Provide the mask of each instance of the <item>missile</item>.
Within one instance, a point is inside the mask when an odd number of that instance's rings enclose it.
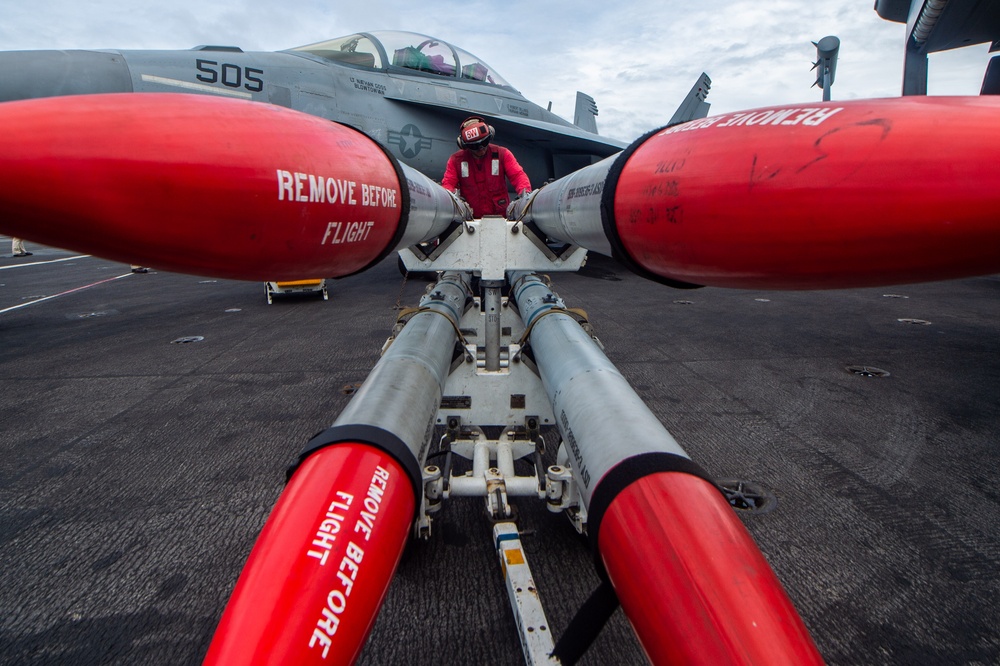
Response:
[[[422,174],[397,162],[378,143],[352,128],[280,107],[230,99],[172,93],[84,95],[0,103],[0,228],[6,233],[115,260],[201,275],[262,281],[348,275],[374,264],[398,248],[438,236],[452,221],[465,217],[456,198]]]
[[[353,663],[364,645],[400,559],[424,491],[422,477],[427,435],[434,422],[455,350],[459,321],[472,300],[468,274],[446,273],[421,300],[419,311],[408,320],[334,424],[310,440],[249,556],[214,635],[205,663],[232,666],[262,663],[311,665]]]
[[[247,562],[219,624],[204,663],[221,665],[263,663],[312,664],[353,662],[363,646],[403,550],[414,515],[414,493],[403,467],[389,454],[360,442],[346,442],[315,453],[299,468],[273,510]]]
[[[531,273],[514,273],[510,292],[529,333],[535,361],[559,427],[588,518],[586,529],[597,558],[651,663],[772,664],[821,664],[822,658],[780,583],[731,507],[704,471],[692,461],[594,342],[540,278]],[[554,651],[566,663],[572,663],[587,646],[578,644],[569,629]]]
[[[710,286],[761,289],[815,289],[860,287],[959,278],[1000,272],[1000,172],[993,166],[1000,161],[1000,99],[985,97],[910,97],[767,108],[709,117],[651,132],[620,153],[537,190],[524,217],[550,237],[615,257],[641,275],[677,286]]]
[[[999,99],[917,97],[757,109],[697,120],[649,133],[620,154],[542,188],[532,199],[528,217],[548,236],[616,257],[638,273],[670,284],[780,289],[843,288],[966,277],[1000,271],[999,232],[993,213],[1000,202],[999,177],[988,167],[1000,157]],[[0,183],[1,229],[6,233],[127,262],[204,275],[253,280],[298,279],[304,275],[336,277],[363,270],[396,249],[435,237],[466,214],[454,197],[419,173],[400,164],[371,139],[350,128],[283,108],[229,99],[170,93],[81,95],[0,104]]]

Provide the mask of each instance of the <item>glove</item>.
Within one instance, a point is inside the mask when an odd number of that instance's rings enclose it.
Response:
[[[517,198],[511,201],[506,210],[505,218],[509,220],[517,220],[522,217],[530,200],[531,191],[526,189],[521,191],[521,192]]]

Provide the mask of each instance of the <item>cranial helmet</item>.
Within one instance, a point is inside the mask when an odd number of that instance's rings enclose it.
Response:
[[[480,117],[473,116],[462,122],[457,142],[460,148],[474,150],[485,146],[489,144],[495,135],[495,129],[489,125]]]

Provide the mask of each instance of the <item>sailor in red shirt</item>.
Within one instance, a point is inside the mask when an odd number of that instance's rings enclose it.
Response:
[[[479,117],[470,117],[461,123],[458,144],[461,149],[449,158],[442,183],[446,189],[457,192],[469,203],[476,219],[488,215],[505,215],[510,200],[507,184],[509,178],[514,191],[521,195],[531,190],[530,181],[510,150],[498,145],[491,145],[496,130]]]

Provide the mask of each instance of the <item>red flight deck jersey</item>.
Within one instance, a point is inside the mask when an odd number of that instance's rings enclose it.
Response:
[[[509,201],[507,178],[511,183],[516,193],[531,189],[530,181],[510,150],[498,145],[489,145],[485,154],[480,158],[476,158],[472,151],[465,149],[459,150],[449,158],[442,182],[444,188],[450,190],[459,189],[461,195],[470,205],[476,218],[480,218],[486,215],[504,215]]]

